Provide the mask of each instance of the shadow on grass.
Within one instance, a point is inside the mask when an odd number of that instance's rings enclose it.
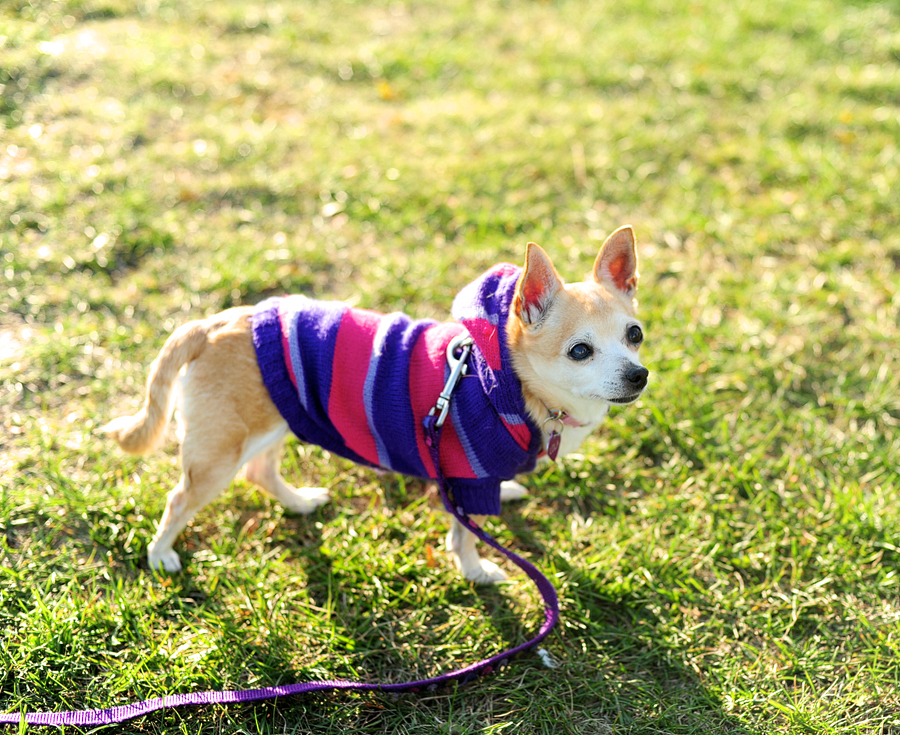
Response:
[[[412,723],[426,720],[451,723],[454,729],[439,732],[483,732],[503,721],[505,711],[522,732],[539,731],[549,716],[556,724],[555,732],[583,735],[618,732],[675,733],[733,733],[753,735],[760,733],[726,712],[725,705],[694,670],[681,662],[681,650],[665,643],[666,623],[636,594],[606,589],[586,571],[555,558],[555,564],[564,574],[562,624],[545,644],[560,660],[560,669],[547,669],[538,657],[526,655],[502,673],[460,689],[450,687],[422,699],[413,694],[393,695],[320,694],[281,702],[278,709],[269,704],[257,706],[275,724],[282,715],[289,721],[319,718],[323,732],[337,732],[338,710],[356,726],[386,732],[399,721]],[[393,681],[446,673],[447,667],[426,666],[433,634],[447,627],[450,607],[480,608],[482,615],[493,621],[503,647],[514,647],[533,635],[540,616],[528,615],[504,587],[460,585],[450,587],[442,604],[431,610],[417,644],[404,652],[387,644],[365,655],[366,669],[376,671],[404,665],[410,673]],[[541,539],[546,537],[540,523],[524,518],[513,506],[504,512],[504,520],[513,533],[517,550],[525,550],[540,568],[542,558],[553,553]],[[406,611],[401,607],[375,621],[367,610],[367,600],[358,596],[347,608],[346,633],[359,636],[369,624],[383,630],[403,628]],[[335,571],[323,562],[309,578],[310,595],[321,597],[335,583]],[[460,667],[473,663],[477,656],[463,657],[453,664]]]
[[[335,567],[325,554],[313,559],[307,555],[307,594],[316,605],[331,607],[330,619],[338,644],[335,651],[347,657],[343,662],[324,661],[322,665],[336,676],[370,683],[393,684],[441,676],[518,645],[531,636],[538,622],[524,618],[514,599],[501,587],[477,587],[461,579],[424,599],[408,596],[405,589],[410,579],[402,576],[383,575],[374,590],[371,581],[361,579],[354,573]],[[490,650],[471,652],[471,640],[490,635]]]
[[[725,701],[706,684],[698,673],[683,662],[685,652],[676,644],[668,644],[670,633],[663,618],[649,610],[647,601],[633,594],[618,595],[607,591],[592,578],[575,567],[566,568],[566,607],[570,609],[569,629],[561,642],[566,652],[566,675],[577,681],[584,710],[593,712],[597,719],[613,725],[615,732],[712,733],[740,733],[744,735],[757,735],[761,733],[727,712]]]
[[[563,648],[561,669],[541,674],[547,686],[570,690],[571,718],[560,732],[575,733],[643,732],[662,733],[736,733],[754,735],[761,733],[727,712],[724,701],[702,681],[701,675],[683,662],[685,650],[668,642],[672,632],[661,615],[653,612],[646,594],[625,590],[617,585],[606,585],[577,564],[571,564],[545,546],[546,520],[527,518],[517,512],[514,505],[504,511],[504,520],[515,538],[515,548],[525,550],[539,568],[548,566],[541,560],[551,556],[564,584],[557,584],[561,599],[561,624],[547,645],[554,653]],[[565,516],[586,511],[582,497],[570,502],[555,500],[555,512]],[[603,513],[599,503],[590,515]]]
[[[562,621],[545,645],[560,662],[560,669],[547,669],[538,657],[526,655],[502,672],[459,689],[452,687],[424,695],[318,693],[223,708],[201,707],[154,714],[136,721],[134,731],[212,732],[214,725],[234,732],[412,732],[418,727],[441,733],[489,731],[507,721],[521,732],[541,732],[551,720],[560,734],[583,735],[618,732],[758,734],[725,711],[724,704],[682,660],[678,645],[666,643],[665,621],[635,593],[606,587],[587,571],[555,554],[542,517],[524,517],[513,505],[505,509],[504,520],[514,536],[514,545],[546,570],[550,556],[561,574]],[[282,518],[282,538],[295,540],[286,547],[305,570],[307,595],[314,607],[329,610],[328,619],[311,634],[322,637],[319,656],[303,656],[293,631],[280,629],[274,617],[265,626],[247,616],[266,615],[265,592],[251,608],[231,608],[226,594],[186,571],[176,578],[152,613],[159,618],[207,629],[206,657],[197,665],[209,674],[188,673],[197,688],[252,688],[334,678],[389,683],[435,676],[526,640],[536,630],[540,614],[524,613],[512,587],[475,586],[455,579],[441,586],[439,598],[426,598],[427,610],[404,597],[406,579],[385,577],[377,589],[368,579],[369,570],[358,565],[344,566],[322,548],[322,540],[306,518]],[[471,634],[452,632],[458,642],[447,648],[450,626],[460,621],[460,610],[473,611],[480,621]],[[184,679],[166,672],[167,661],[150,658],[150,667],[159,669],[165,691],[183,690]],[[554,510],[563,517],[577,509],[562,500]],[[229,586],[243,584],[239,574],[230,573]],[[483,650],[477,641],[491,641],[491,650]],[[389,504],[398,499],[386,492]]]

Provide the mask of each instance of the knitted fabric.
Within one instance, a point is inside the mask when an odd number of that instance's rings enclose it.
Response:
[[[513,372],[504,328],[520,269],[501,263],[467,286],[455,299],[452,314],[459,322],[441,323],[430,320],[414,320],[400,313],[386,315],[334,302],[317,301],[301,296],[273,297],[256,306],[253,317],[253,339],[263,380],[276,406],[297,437],[355,462],[433,480],[437,475],[425,441],[422,421],[435,403],[449,374],[445,350],[452,339],[468,330],[474,342],[467,375],[461,379],[453,395],[440,446],[440,466],[453,491],[454,502],[468,514],[499,515],[499,482],[533,469],[540,446],[540,431],[526,415],[520,382]]]

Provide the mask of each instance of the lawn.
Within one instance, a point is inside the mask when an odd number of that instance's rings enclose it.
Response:
[[[581,279],[607,233],[628,222],[636,228],[641,274],[639,297],[652,385],[639,404],[621,409],[575,454],[526,478],[530,491],[488,529],[551,576],[560,594],[562,621],[544,645],[559,665],[552,670],[533,654],[470,686],[417,696],[322,694],[253,705],[200,707],[149,715],[107,733],[508,733],[623,734],[900,733],[900,81],[900,8],[894,0],[487,1],[4,0],[0,5],[0,707],[1,712],[103,707],[179,692],[264,686],[327,678],[397,681],[440,673],[520,643],[540,624],[540,601],[523,574],[491,589],[461,581],[442,549],[448,523],[433,487],[416,480],[375,474],[292,442],[283,467],[290,482],[332,487],[334,501],[307,517],[291,515],[242,479],[197,517],[177,543],[187,569],[170,577],[149,571],[145,551],[179,468],[175,441],[150,457],[128,458],[96,429],[139,405],[149,363],[176,324],[277,293],[293,292],[444,319],[456,292],[491,263],[521,260],[528,240],[544,245],[566,279]]]

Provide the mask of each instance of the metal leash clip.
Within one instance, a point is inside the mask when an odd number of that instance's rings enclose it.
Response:
[[[467,360],[473,345],[473,341],[470,335],[464,333],[453,339],[448,345],[446,354],[448,364],[451,368],[451,372],[435,405],[429,412],[429,416],[439,413],[436,423],[436,427],[441,427],[447,418],[451,398],[460,378],[468,372]]]

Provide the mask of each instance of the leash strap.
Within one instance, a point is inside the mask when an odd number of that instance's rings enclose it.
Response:
[[[416,681],[390,684],[368,683],[340,680],[328,680],[246,690],[196,692],[171,695],[107,709],[82,710],[58,712],[27,712],[0,714],[0,724],[20,724],[23,720],[30,725],[63,726],[91,726],[120,723],[155,711],[190,705],[243,703],[317,691],[338,690],[390,692],[412,692],[433,691],[455,682],[461,687],[475,679],[501,669],[515,656],[533,649],[547,636],[558,621],[559,611],[557,594],[552,584],[533,564],[505,548],[470,519],[461,508],[451,502],[449,485],[439,468],[439,444],[442,427],[439,423],[439,415],[433,414],[425,418],[424,425],[426,440],[436,470],[440,496],[447,510],[481,540],[504,555],[521,569],[536,584],[544,603],[544,621],[536,635],[521,645],[460,669],[435,677]]]

